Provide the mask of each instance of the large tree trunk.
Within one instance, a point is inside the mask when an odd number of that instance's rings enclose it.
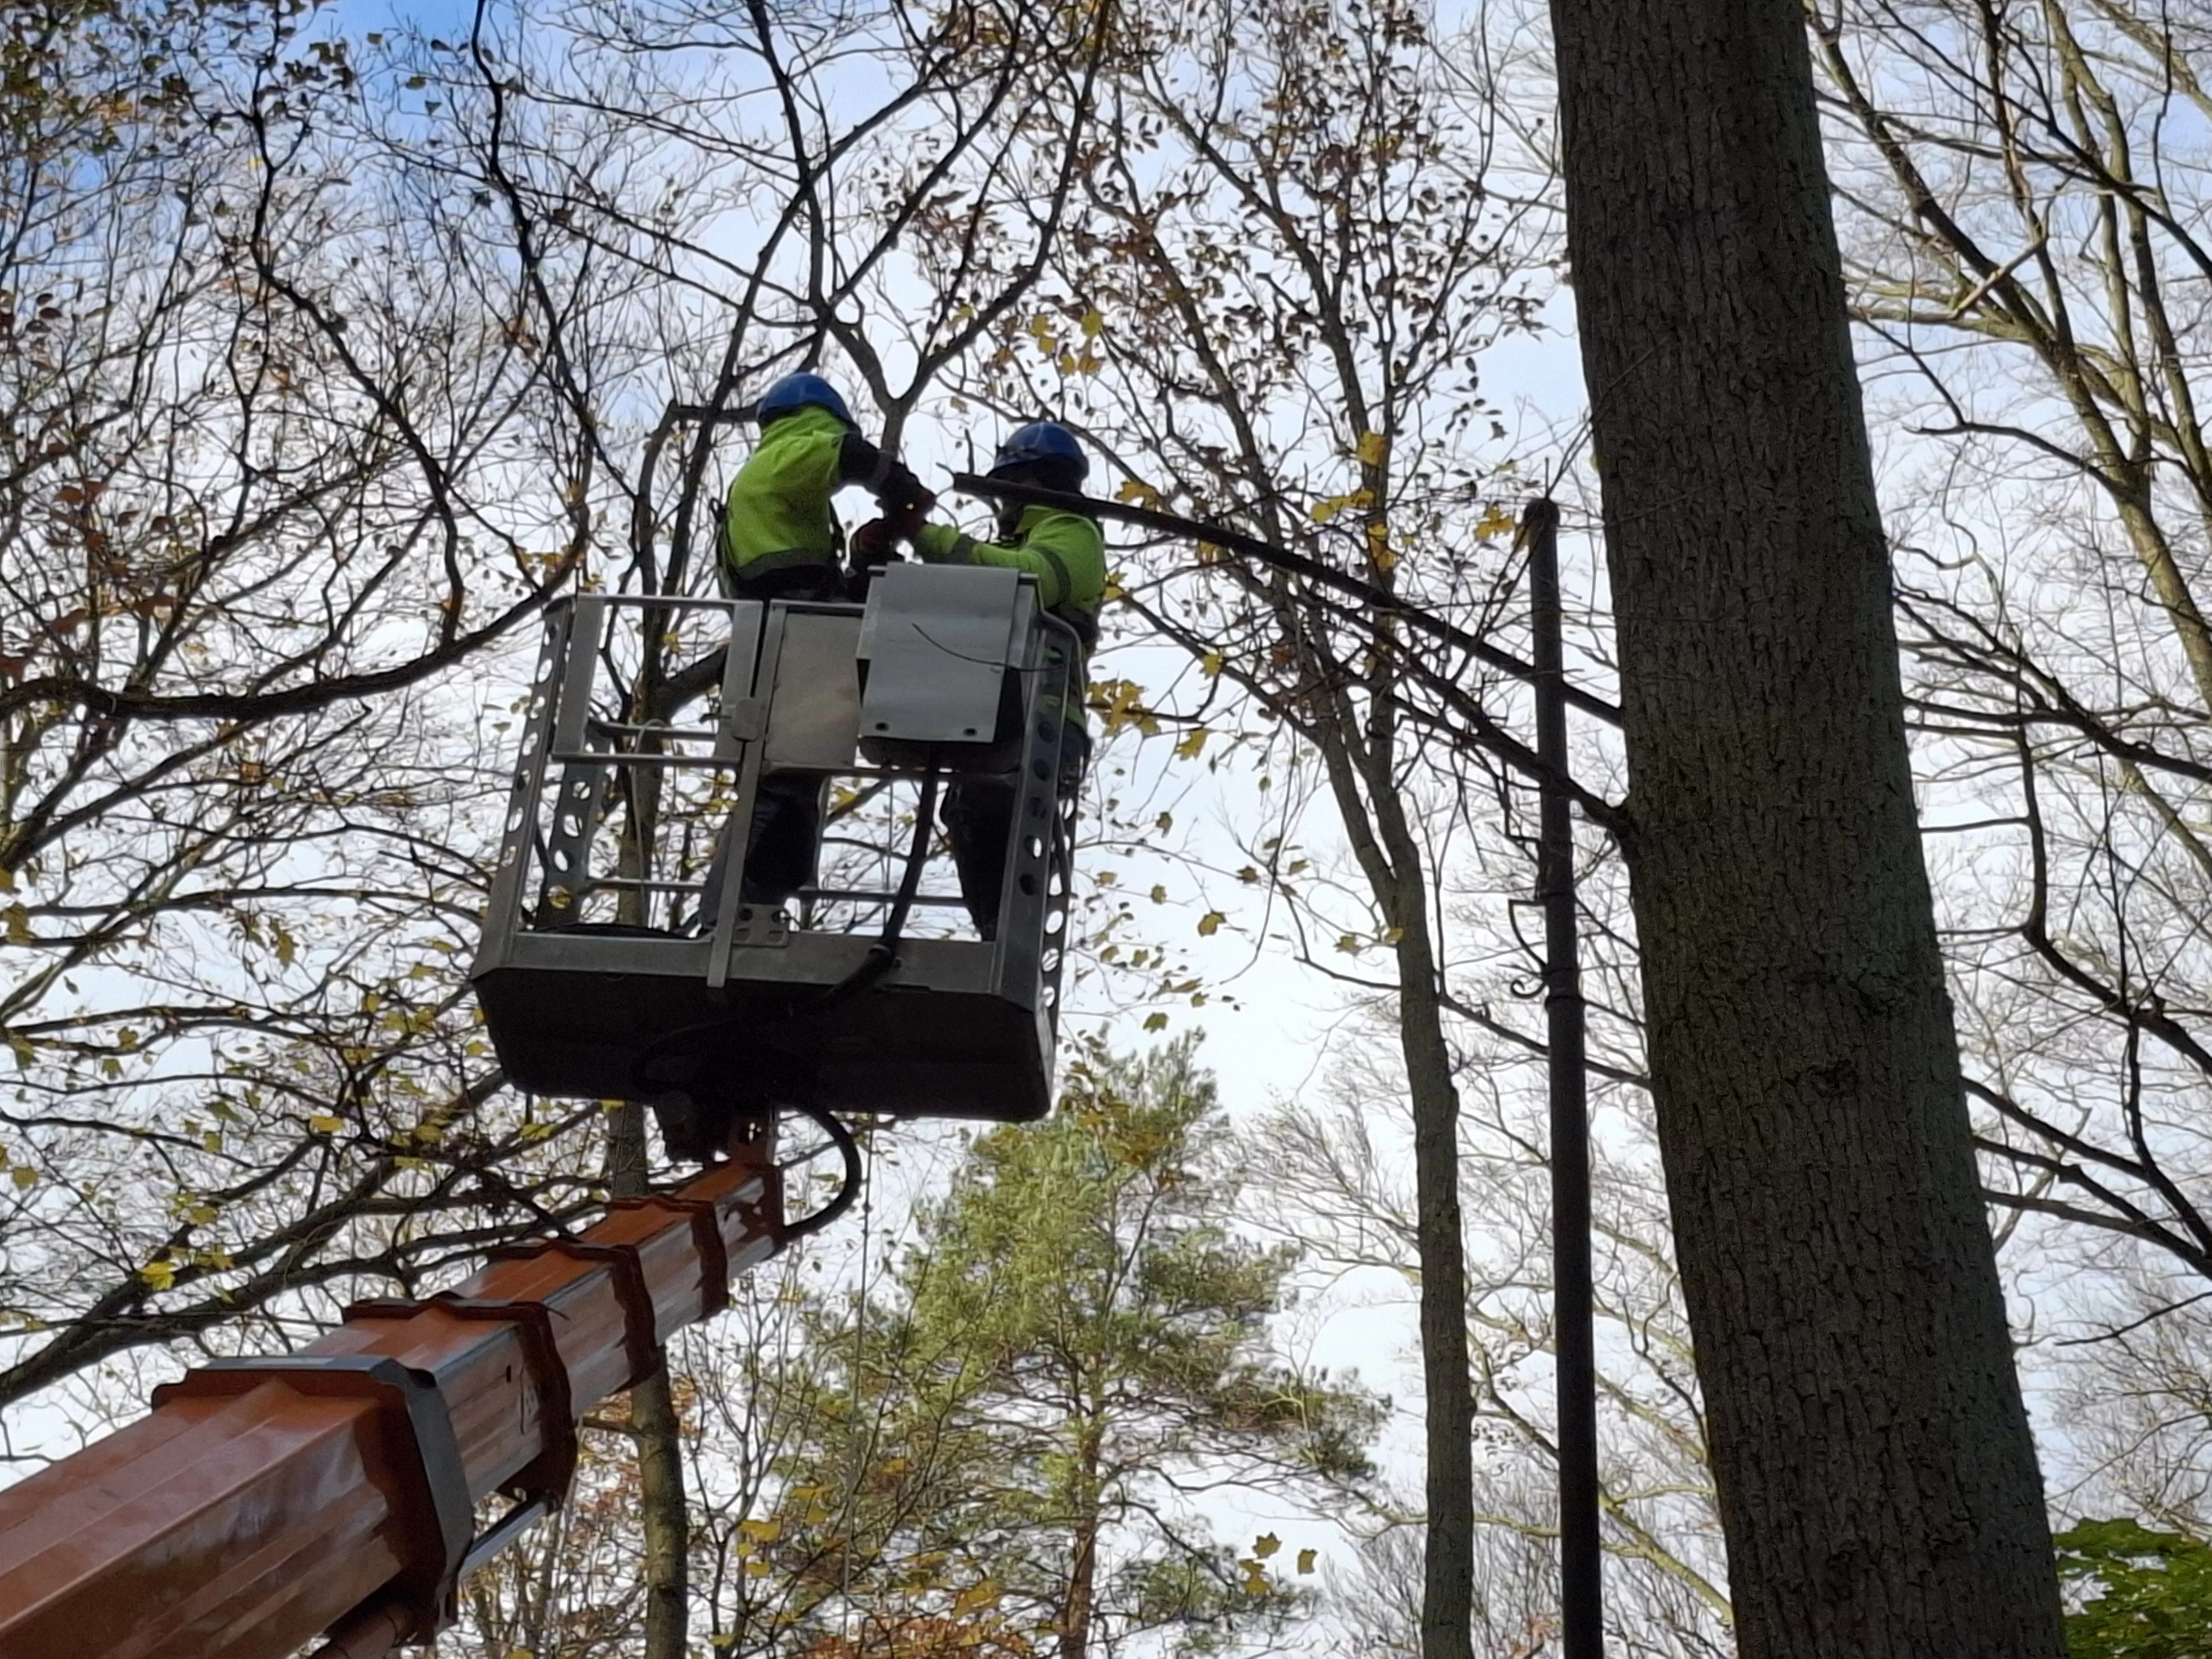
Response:
[[[1853,365],[1802,24],[1794,0],[1555,0],[1571,257],[1604,500],[1632,784],[1629,855],[1661,1141],[1710,1428],[1744,1659],[2054,1659],[2063,1651],[2046,1522],[1975,1169],[1912,795],[1890,607],[1889,574]]]

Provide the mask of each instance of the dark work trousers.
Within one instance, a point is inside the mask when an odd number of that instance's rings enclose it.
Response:
[[[768,773],[760,780],[748,843],[739,898],[747,905],[779,908],[812,880],[823,819],[822,779],[807,774]],[[726,881],[731,839],[726,828],[717,844],[701,896],[698,924],[702,931],[712,927]]]
[[[981,939],[994,940],[1018,801],[1019,778],[987,775],[956,778],[947,790],[941,817],[952,852],[963,899]],[[1091,744],[1088,731],[1071,721],[1064,733],[1059,790],[1061,801],[1072,800],[1081,783]]]

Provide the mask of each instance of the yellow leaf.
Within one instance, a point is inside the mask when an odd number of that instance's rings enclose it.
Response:
[[[1154,1012],[1147,1017],[1143,1024],[1143,1029],[1148,1032],[1156,1032],[1165,1029],[1169,1023],[1168,1016],[1163,1012]]]
[[[1363,508],[1372,504],[1374,498],[1371,491],[1362,489],[1343,495],[1328,497],[1316,504],[1310,514],[1316,523],[1327,524],[1345,510]]]
[[[522,1646],[509,1647],[502,1659],[536,1659],[535,1650],[532,1648]]]
[[[747,1519],[740,1522],[739,1531],[748,1539],[761,1543],[774,1543],[781,1537],[782,1530],[781,1523],[773,1520]]]
[[[1516,527],[1516,519],[1502,506],[1493,505],[1487,509],[1475,528],[1477,538],[1486,539],[1500,535],[1513,533]]]
[[[1281,1549],[1281,1542],[1279,1537],[1271,1532],[1255,1538],[1254,1548],[1255,1556],[1262,1560],[1271,1557]]]
[[[18,903],[9,907],[5,913],[6,939],[10,945],[27,945],[32,943],[33,937],[29,926],[28,912],[24,905]]]
[[[772,1570],[770,1564],[764,1560],[747,1560],[744,1569],[747,1576],[757,1578],[766,1577]]]
[[[1218,911],[1209,911],[1200,921],[1196,929],[1201,937],[1210,937],[1217,933],[1225,920],[1224,915]]]
[[[19,1164],[12,1170],[11,1177],[15,1187],[20,1190],[27,1190],[35,1184],[39,1176],[30,1166]]]
[[[1387,440],[1382,434],[1370,432],[1362,434],[1358,440],[1355,452],[1358,460],[1364,465],[1374,465],[1382,464],[1387,452]]]
[[[1404,936],[1406,929],[1400,927],[1392,927],[1384,930],[1381,936],[1382,944],[1394,945],[1399,942]]]
[[[1201,659],[1201,671],[1207,678],[1218,678],[1225,665],[1224,655],[1219,652],[1208,652]]]
[[[1313,1548],[1304,1548],[1298,1551],[1296,1571],[1301,1574],[1310,1574],[1315,1571],[1318,1551]]]
[[[1165,903],[1169,894],[1164,884],[1157,884],[1150,890],[1149,897],[1153,903],[1158,904]]]
[[[1367,538],[1370,558],[1379,571],[1386,574],[1394,569],[1399,561],[1396,554],[1389,544],[1387,526],[1378,520],[1367,526]]]
[[[343,1120],[336,1115],[328,1114],[319,1114],[310,1117],[308,1126],[312,1132],[319,1133],[332,1133],[343,1129]]]
[[[1206,728],[1198,726],[1187,734],[1175,747],[1174,753],[1176,758],[1195,759],[1201,754],[1209,734]]]
[[[1340,936],[1335,947],[1340,952],[1355,954],[1362,948],[1358,937],[1351,933],[1346,933]]]
[[[957,1595],[953,1601],[951,1611],[953,1616],[957,1617],[994,1604],[1000,1596],[1001,1588],[996,1580],[985,1578]]]
[[[1102,313],[1094,307],[1085,313],[1080,325],[1083,335],[1087,339],[1096,339],[1103,330],[1103,319]]]
[[[175,1264],[167,1259],[151,1261],[138,1270],[138,1275],[144,1283],[155,1291],[166,1291],[173,1285],[176,1274]]]
[[[1126,504],[1133,504],[1147,508],[1157,507],[1161,499],[1159,491],[1135,477],[1126,480],[1115,492],[1115,500]]]

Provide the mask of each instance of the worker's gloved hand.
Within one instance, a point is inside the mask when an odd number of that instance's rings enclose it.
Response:
[[[885,461],[880,481],[872,487],[881,508],[889,515],[905,510],[922,511],[935,500],[933,495],[908,467],[895,460]]]
[[[848,543],[851,564],[856,572],[896,562],[899,559],[890,521],[879,517],[864,523],[853,532]]]
[[[881,522],[890,540],[895,543],[910,540],[924,524],[927,512],[934,504],[935,497],[924,490],[917,501],[903,502],[887,509]]]

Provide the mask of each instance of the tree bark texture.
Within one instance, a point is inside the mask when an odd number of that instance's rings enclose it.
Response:
[[[1978,1182],[1912,793],[1882,532],[1853,362],[1802,21],[1794,0],[1554,0],[1572,262],[1617,622],[1631,798],[1627,843],[1660,1139],[1703,1386],[1743,1659],[2056,1659],[2064,1651],[2045,1510]]]
[[[688,1509],[678,1417],[664,1355],[662,1367],[630,1390],[630,1427],[637,1453],[645,1616],[641,1659],[686,1659],[689,1652]],[[610,1190],[617,1196],[637,1196],[649,1189],[645,1107],[633,1102],[618,1109],[609,1141],[607,1160]]]
[[[1425,884],[1416,877],[1401,884],[1392,922],[1405,930],[1397,945],[1401,1043],[1413,1122],[1415,1168],[1417,1251],[1421,1273],[1419,1315],[1425,1391],[1425,1492],[1426,1517],[1421,1644],[1422,1659],[1471,1659],[1474,1586],[1473,1399],[1467,1327],[1467,1281],[1459,1170],[1459,1102],[1443,1026]],[[1385,842],[1401,857],[1401,872],[1419,870],[1410,836],[1395,836],[1395,801],[1391,799],[1381,813]]]
[[[1075,1474],[1075,1503],[1068,1581],[1059,1626],[1060,1637],[1054,1659],[1089,1659],[1095,1613],[1099,1535],[1102,1528],[1100,1466],[1103,1427],[1094,1408],[1079,1426]],[[1097,1390],[1094,1388],[1084,1391],[1095,1401]]]

